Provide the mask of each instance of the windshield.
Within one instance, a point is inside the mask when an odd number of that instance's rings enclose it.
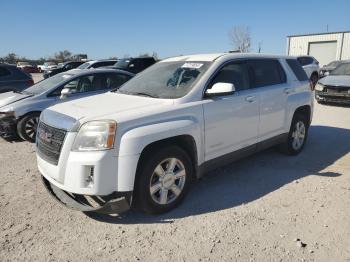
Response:
[[[92,64],[90,62],[86,62],[77,67],[77,69],[86,69]]]
[[[340,65],[337,68],[331,72],[331,75],[350,75],[350,63],[345,63]]]
[[[128,68],[129,63],[130,65],[131,60],[129,59],[120,59],[122,60],[118,60],[114,65],[114,67],[116,67],[122,69]]]
[[[37,95],[38,94],[40,94],[46,91],[51,89],[61,82],[62,82],[75,75],[65,73],[61,73],[43,80],[28,88],[24,90],[25,93],[29,93]]]
[[[325,66],[331,67],[334,67],[338,65],[339,63],[339,61],[334,61],[332,62],[331,62]]]
[[[179,61],[175,62],[161,62],[154,65],[134,78],[124,84],[117,92],[135,95],[143,95],[152,97],[173,99],[182,97],[187,94],[198,80],[210,66],[212,62],[190,62]]]

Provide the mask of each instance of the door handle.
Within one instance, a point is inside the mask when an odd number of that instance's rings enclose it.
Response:
[[[290,94],[292,91],[292,89],[290,88],[285,88],[284,91],[285,94]]]
[[[249,96],[245,97],[245,100],[250,103],[251,103],[255,101],[255,97],[253,96]]]

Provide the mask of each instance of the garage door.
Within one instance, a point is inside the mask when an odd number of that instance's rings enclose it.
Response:
[[[319,61],[321,66],[325,65],[332,61],[336,60],[337,41],[333,41],[331,42],[313,42],[309,43],[309,55],[314,57]]]

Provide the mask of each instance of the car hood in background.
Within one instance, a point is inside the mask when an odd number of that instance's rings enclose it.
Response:
[[[326,71],[331,71],[335,69],[337,67],[333,66],[325,66],[323,67],[319,70]]]
[[[18,101],[33,96],[29,94],[24,94],[12,92],[8,92],[0,94],[0,108],[4,106],[6,106]]]
[[[169,105],[173,105],[173,100],[169,99],[161,99],[138,96],[121,94],[110,92],[104,94],[88,97],[55,105],[42,112],[41,117],[42,120],[49,125],[60,128],[64,128],[68,130],[71,130],[78,124],[71,120],[75,118],[75,122],[83,123],[89,121],[101,119],[114,119],[117,115],[126,117],[133,114],[139,114],[142,112],[163,106]],[[67,116],[69,124],[63,123],[64,121],[63,116]],[[55,116],[59,115],[59,117]]]
[[[350,75],[329,75],[319,80],[319,83],[323,85],[334,86],[344,86],[349,87],[350,85]]]

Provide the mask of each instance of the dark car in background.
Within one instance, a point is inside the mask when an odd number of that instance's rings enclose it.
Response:
[[[133,73],[136,74],[142,71],[148,67],[156,63],[157,62],[154,57],[141,57],[137,58],[127,58],[121,59],[112,66],[109,68],[113,68],[128,71]]]
[[[16,66],[14,65],[4,64],[0,64],[0,93],[8,92],[10,91],[19,92],[33,85],[35,83],[34,82],[31,76]]]
[[[343,63],[350,62],[350,60],[336,60],[338,61],[333,61],[328,64],[324,66],[320,69],[320,78],[324,77],[328,75],[335,69],[336,69],[336,67]]]
[[[350,104],[350,61],[348,62],[344,62],[337,66],[337,68],[332,71],[329,75],[321,79],[317,84],[315,88],[315,98],[319,103],[328,102],[346,104]]]
[[[77,67],[77,69],[90,69],[103,67],[107,67],[115,64],[118,60],[116,59],[111,59],[107,60],[94,60],[88,61],[84,63]]]
[[[78,67],[84,63],[85,62],[79,61],[69,61],[71,62],[66,62],[60,65],[56,68],[51,70],[48,70],[43,73],[43,77],[46,79],[47,78],[57,74],[63,72],[73,69],[77,68]]]

